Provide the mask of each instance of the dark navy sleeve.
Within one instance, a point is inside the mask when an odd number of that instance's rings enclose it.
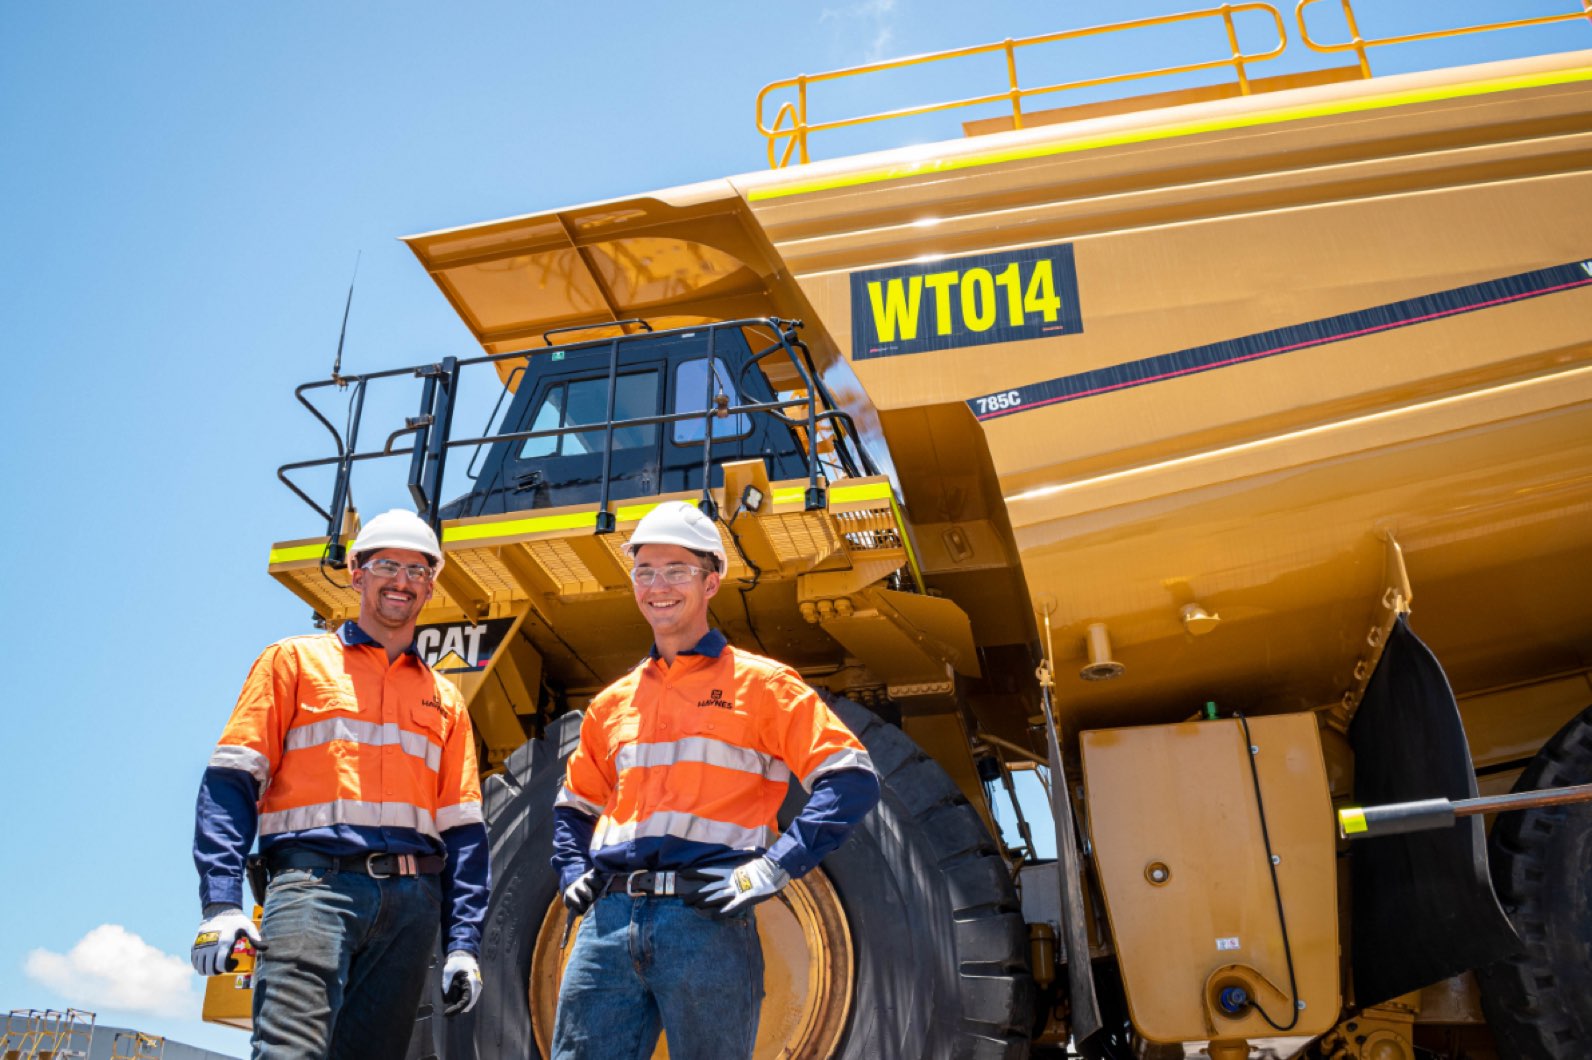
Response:
[[[582,875],[594,867],[590,855],[590,847],[597,819],[568,806],[559,806],[554,809],[553,841],[554,853],[550,861],[560,877],[560,893]]]
[[[880,795],[880,784],[874,772],[868,769],[845,769],[822,775],[813,781],[812,792],[804,808],[767,852],[767,856],[778,863],[794,879],[810,871],[826,856],[841,845],[855,827],[878,802]]]
[[[200,879],[200,901],[202,906],[223,904],[241,907],[245,859],[255,839],[257,825],[259,784],[251,774],[242,770],[213,766],[206,769],[202,778],[196,805],[193,857]]]
[[[442,833],[447,859],[441,878],[443,905],[447,938],[444,951],[462,950],[476,956],[480,951],[481,929],[486,913],[490,890],[489,839],[485,824],[473,822],[447,829]]]

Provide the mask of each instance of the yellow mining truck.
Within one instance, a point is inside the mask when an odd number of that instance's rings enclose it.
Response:
[[[472,1015],[447,1023],[423,1009],[414,1056],[545,1056],[564,948],[549,851],[551,802],[585,702],[647,651],[620,550],[638,519],[662,499],[693,499],[719,521],[731,566],[713,618],[733,641],[790,663],[826,692],[870,749],[885,785],[881,807],[840,852],[758,914],[769,967],[759,1057],[1182,1056],[1181,1042],[1237,1058],[1256,1040],[1291,1035],[1328,1058],[1592,1056],[1592,818],[1584,807],[1531,810],[1447,827],[1349,842],[1366,807],[1592,781],[1592,52],[1586,50],[1423,73],[1370,77],[1373,49],[1441,33],[1368,40],[1346,1],[1350,39],[1331,42],[1304,0],[1291,10],[1253,1],[788,80],[758,98],[768,171],[410,237],[407,242],[481,346],[469,355],[300,387],[336,441],[335,453],[283,468],[323,530],[272,546],[269,572],[330,624],[356,613],[338,570],[357,520],[349,497],[373,463],[393,456],[450,557],[419,637],[428,659],[467,693],[481,749],[496,878],[483,949],[487,996]],[[1231,52],[1082,82],[1024,81],[1029,47],[1139,30],[1154,21],[1225,28]],[[820,83],[968,56],[993,56],[1009,75],[983,94],[872,115],[825,116],[808,105]],[[1007,112],[970,119],[960,140],[814,161],[834,129],[996,102]],[[1068,107],[1066,90],[1213,69],[1227,80]],[[1051,809],[1002,833],[994,817],[1024,770],[1045,784]],[[502,391],[504,406],[481,434],[453,423],[470,381]],[[1567,2],[1564,14],[1464,30],[1559,21],[1565,48],[1592,47],[1585,7]],[[366,396],[403,387],[415,415],[373,427]],[[1303,72],[1273,63],[1291,44],[1347,59]],[[313,467],[333,470],[330,497],[299,485]],[[1034,830],[1055,830],[1056,857],[1042,859]],[[471,452],[467,493],[444,487]]]

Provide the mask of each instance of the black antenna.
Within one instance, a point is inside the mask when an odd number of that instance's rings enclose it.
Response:
[[[332,380],[341,387],[344,383],[340,375],[340,369],[353,293],[362,251],[356,254],[356,264],[345,303],[345,310],[340,331],[338,344],[331,375]]]

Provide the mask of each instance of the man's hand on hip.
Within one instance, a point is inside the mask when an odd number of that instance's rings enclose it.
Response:
[[[456,950],[448,953],[443,967],[444,1015],[451,1017],[471,1010],[479,998],[483,985],[476,957],[462,950]]]
[[[718,866],[697,870],[692,874],[707,881],[700,890],[686,899],[689,904],[709,910],[719,915],[730,915],[743,906],[753,905],[774,895],[790,881],[788,873],[774,861],[764,856],[759,856],[732,867]]]
[[[596,899],[597,872],[593,868],[580,876],[562,892],[562,902],[573,916],[584,915]]]
[[[253,922],[239,907],[223,908],[201,922],[191,949],[191,964],[200,975],[216,976],[228,972],[233,948],[240,936],[245,937],[255,951],[263,951],[265,947]]]

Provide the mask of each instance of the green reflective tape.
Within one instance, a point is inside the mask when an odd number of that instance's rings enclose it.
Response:
[[[318,542],[313,544],[281,547],[275,547],[270,550],[268,563],[272,565],[283,563],[313,560],[319,560],[326,555],[328,548],[328,542]]]
[[[805,493],[805,487],[774,489],[772,496],[772,503],[776,505],[796,502],[804,499]]]
[[[507,520],[496,522],[445,527],[443,531],[443,544],[457,544],[494,538],[573,530],[595,529],[597,512],[590,511]],[[617,522],[636,522],[658,506],[654,503],[620,506],[614,512]]]
[[[843,485],[830,488],[830,501],[844,503],[859,501],[892,499],[893,495],[888,482],[882,481],[857,485]]]
[[[580,512],[567,514],[507,520],[496,522],[445,527],[442,534],[444,544],[456,544],[493,538],[526,535],[544,532],[595,528],[596,512]]]
[[[828,493],[830,502],[850,503],[860,501],[889,499],[893,497],[890,485],[887,481],[880,481],[855,485],[841,485],[830,487]],[[772,493],[772,503],[776,505],[805,501],[806,486],[776,488]]]
[[[912,545],[910,535],[905,526],[905,522],[893,495],[891,495],[891,512],[896,525],[917,586],[920,592],[927,592],[927,587],[919,563]]]
[[[1340,810],[1338,814],[1341,833],[1346,836],[1354,834],[1366,832],[1368,828],[1363,808],[1349,807]]]
[[[616,511],[616,521],[621,522],[629,522],[638,521],[656,508],[658,504],[642,504],[619,507]]]
[[[595,529],[597,512],[588,511],[553,515],[545,515],[492,522],[450,526],[443,528],[442,540],[445,545],[458,545],[482,540],[562,531]],[[830,500],[843,503],[894,498],[888,482],[881,481],[856,485],[843,485],[832,488],[829,493]],[[657,502],[619,506],[614,512],[617,521],[623,523],[637,522],[656,508]],[[806,496],[803,486],[773,490],[773,500],[776,504],[800,501]],[[297,558],[316,558],[321,554],[317,550],[312,556]],[[273,562],[277,561],[277,552],[273,552]],[[305,546],[318,549],[323,546]]]

